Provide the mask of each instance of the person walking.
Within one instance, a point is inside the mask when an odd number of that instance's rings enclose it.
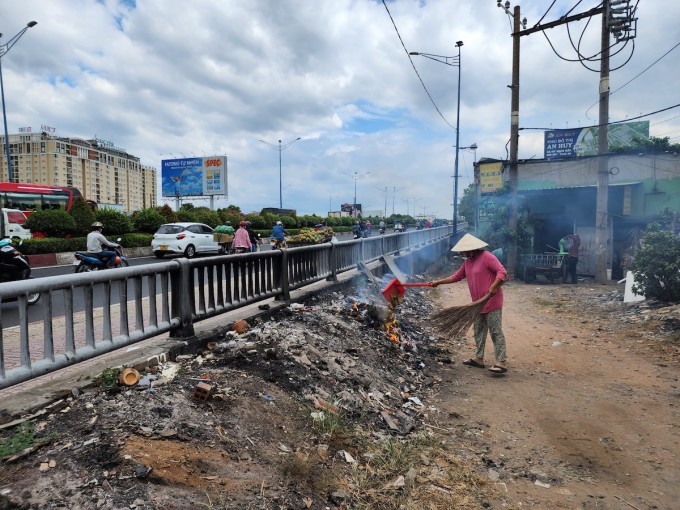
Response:
[[[241,221],[237,230],[234,236],[234,239],[232,243],[232,247],[236,253],[241,253],[250,252],[252,248],[250,237],[247,229],[247,225],[246,221]]]
[[[460,252],[466,259],[461,267],[452,276],[432,282],[434,287],[467,279],[468,287],[472,300],[476,301],[484,297],[487,293],[491,295],[481,313],[474,321],[474,335],[476,350],[474,357],[462,362],[464,365],[479,368],[485,368],[484,358],[487,333],[490,333],[494,346],[495,363],[488,370],[497,374],[503,374],[507,372],[507,363],[506,344],[502,326],[502,317],[503,295],[501,287],[507,278],[507,271],[495,255],[484,249],[489,244],[469,234],[465,234],[452,249],[453,252]]]

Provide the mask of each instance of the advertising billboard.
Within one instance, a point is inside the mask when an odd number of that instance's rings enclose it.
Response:
[[[544,132],[544,159],[598,155],[598,127],[552,130]],[[631,122],[609,125],[607,130],[609,148],[629,146],[634,138],[649,139],[649,121],[642,121],[638,122]]]
[[[162,197],[176,197],[222,195],[227,195],[227,156],[213,156],[211,157],[204,157],[161,160]]]

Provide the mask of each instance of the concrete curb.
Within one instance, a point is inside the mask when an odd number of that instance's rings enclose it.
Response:
[[[32,255],[29,255],[30,264],[32,268],[47,267],[61,265],[72,265],[74,258],[74,252],[61,252],[63,253]],[[135,258],[152,256],[153,254],[150,246],[146,247],[125,248],[125,253],[128,258]]]

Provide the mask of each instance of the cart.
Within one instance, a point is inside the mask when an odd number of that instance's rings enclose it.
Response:
[[[232,243],[234,238],[234,234],[229,234],[214,232],[213,235],[213,240],[219,244],[219,254],[230,254],[234,253],[232,247]]]
[[[566,281],[566,270],[565,255],[557,253],[546,253],[542,254],[536,254],[522,255],[519,266],[518,276],[527,283],[535,282],[538,276],[542,275],[551,283],[561,279],[564,284]]]

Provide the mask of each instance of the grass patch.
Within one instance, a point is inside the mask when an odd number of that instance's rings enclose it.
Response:
[[[11,456],[33,446],[35,442],[35,424],[29,421],[21,424],[14,434],[5,439],[0,439],[0,458]]]

